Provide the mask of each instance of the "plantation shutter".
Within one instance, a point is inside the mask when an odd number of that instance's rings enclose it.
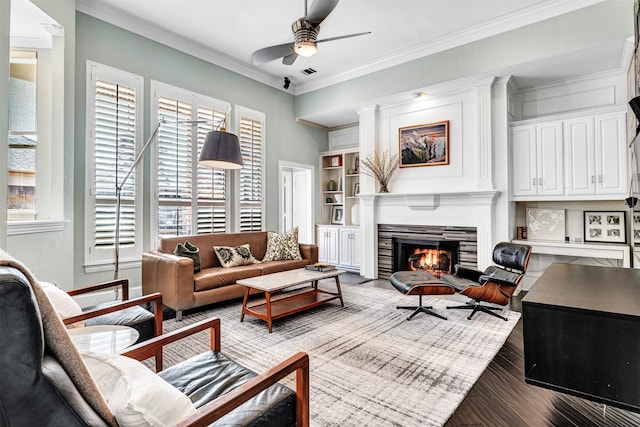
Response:
[[[174,236],[192,234],[192,127],[177,122],[191,120],[192,109],[191,104],[168,98],[160,97],[158,103],[158,119],[166,122],[161,126],[158,136],[158,171],[157,175],[158,197],[158,235],[163,236]]]
[[[136,92],[134,88],[96,79],[95,91],[95,168],[93,189],[95,196],[95,219],[94,242],[96,249],[114,247],[116,216],[115,208],[116,202],[116,189],[135,160],[136,106]],[[136,176],[132,173],[121,192],[120,246],[124,248],[134,246],[136,242],[135,200]]]
[[[224,170],[198,166],[197,171],[197,233],[224,233],[226,230],[226,175]],[[218,124],[225,120],[225,113],[208,108],[202,107],[198,107],[197,112],[197,121],[210,121],[210,123],[199,123],[197,126],[197,140],[198,142],[196,156],[198,156],[201,150],[208,132],[218,128]]]
[[[243,166],[240,172],[240,193],[239,197],[240,205],[240,231],[262,231],[262,204],[263,190],[262,173],[263,163],[262,159],[263,141],[263,122],[245,117],[240,117],[240,124],[239,139],[243,160]]]
[[[157,184],[158,198],[157,228],[159,237],[222,232],[226,232],[226,175],[224,170],[201,167],[197,164],[197,158],[208,132],[218,128],[225,117],[225,113],[216,109],[200,106],[197,102],[165,97],[158,97],[158,120],[165,120],[160,129],[158,140]],[[202,121],[203,123],[184,123],[190,121]]]

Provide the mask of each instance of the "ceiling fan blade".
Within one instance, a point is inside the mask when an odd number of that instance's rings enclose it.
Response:
[[[290,55],[294,52],[294,43],[284,43],[286,44],[277,45],[268,47],[255,51],[252,56],[252,60],[254,65],[261,65],[266,63],[277,59],[283,57]]]
[[[285,65],[291,65],[294,63],[298,56],[298,54],[294,52],[294,53],[291,54],[283,57],[282,62]]]
[[[319,40],[316,43],[326,42],[331,41],[348,38],[369,34],[372,32],[370,31],[366,32],[358,33],[348,35],[333,37],[325,39]]]
[[[333,10],[338,4],[339,0],[314,0],[309,10],[305,19],[310,22],[315,26],[319,25]]]

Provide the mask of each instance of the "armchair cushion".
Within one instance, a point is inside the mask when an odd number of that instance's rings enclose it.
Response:
[[[198,409],[207,403],[228,393],[255,378],[256,374],[217,351],[208,351],[177,364],[158,373],[158,375],[188,396]],[[220,418],[215,425],[234,426],[290,426],[295,425],[296,415],[295,393],[290,389],[280,384],[276,383],[244,403],[235,410]]]
[[[136,360],[119,355],[94,353],[83,353],[82,357],[97,385],[119,424],[125,426],[175,426],[178,421],[195,413],[195,407],[187,396],[172,386],[153,372]]]

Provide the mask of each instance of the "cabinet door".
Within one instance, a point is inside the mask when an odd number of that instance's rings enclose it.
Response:
[[[596,184],[595,150],[594,129],[594,122],[592,117],[578,118],[565,121],[564,128],[564,141],[566,158],[565,167],[565,177],[567,184],[567,195],[574,195],[595,194]]]
[[[625,114],[619,113],[595,116],[595,123],[596,166],[597,186],[597,194],[615,194],[626,195],[628,190],[627,171],[627,153],[625,119]]]
[[[559,121],[538,124],[537,132],[537,173],[538,195],[564,195],[563,164],[562,123],[563,122]]]
[[[535,125],[523,125],[512,128],[512,174],[513,196],[531,196],[537,194],[536,150],[536,130]]]
[[[316,240],[318,247],[318,262],[328,262],[328,238],[327,231],[328,227],[317,227],[317,235]]]
[[[359,229],[352,230],[351,248],[352,250],[351,261],[352,261],[351,265],[359,269],[361,264],[361,233]]]
[[[335,227],[327,227],[327,243],[326,262],[330,264],[339,264],[339,229]]]
[[[352,265],[352,246],[351,242],[352,238],[352,229],[341,229],[339,235],[340,242],[339,255],[339,265],[350,266]]]

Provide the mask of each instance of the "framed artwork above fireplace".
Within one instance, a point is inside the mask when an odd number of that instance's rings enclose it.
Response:
[[[449,165],[449,120],[439,122],[403,127],[399,128],[399,164],[400,168],[407,167],[426,166]]]

